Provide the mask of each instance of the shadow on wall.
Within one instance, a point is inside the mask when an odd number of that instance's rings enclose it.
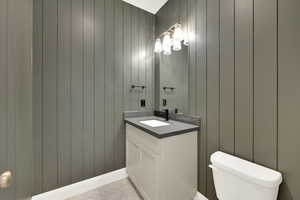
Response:
[[[279,196],[279,198],[277,199],[282,200],[294,200],[294,199],[290,191],[290,190],[285,182],[283,182],[280,187]]]

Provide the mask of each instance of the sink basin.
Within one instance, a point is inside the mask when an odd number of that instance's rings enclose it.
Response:
[[[171,124],[158,120],[147,120],[143,121],[140,121],[140,123],[141,123],[148,126],[153,127],[161,127],[170,125]]]

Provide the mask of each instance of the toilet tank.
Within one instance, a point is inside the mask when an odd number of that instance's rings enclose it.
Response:
[[[213,171],[213,175],[216,192],[219,200],[276,200],[278,195],[279,186],[282,181],[282,177],[281,173],[245,160],[236,157],[222,152],[217,152],[211,155],[211,161],[212,165],[210,165]]]

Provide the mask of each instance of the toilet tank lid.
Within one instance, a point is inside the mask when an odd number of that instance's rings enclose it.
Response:
[[[211,156],[211,161],[214,167],[218,169],[222,169],[234,174],[242,178],[260,185],[267,187],[275,187],[279,186],[282,181],[282,174],[276,171],[259,165],[239,158],[219,151],[214,153]]]

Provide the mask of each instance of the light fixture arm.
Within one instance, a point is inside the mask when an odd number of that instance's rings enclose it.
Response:
[[[182,25],[178,23],[175,24],[168,28],[168,30],[162,33],[158,36],[160,38],[167,34],[173,34],[175,32],[175,28],[180,27],[182,27]]]

